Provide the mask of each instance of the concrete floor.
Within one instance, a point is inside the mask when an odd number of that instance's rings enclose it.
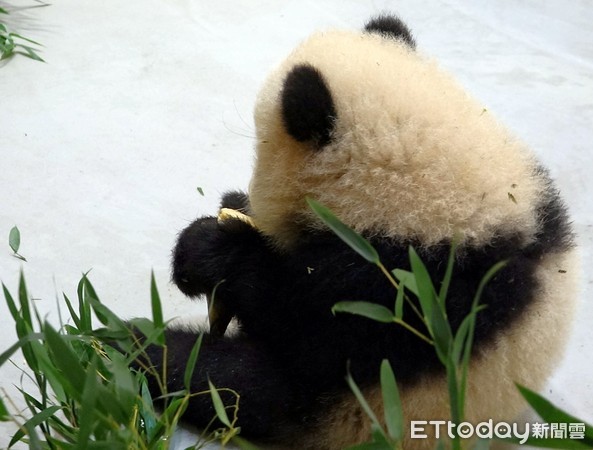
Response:
[[[42,42],[45,65],[20,57],[0,64],[0,238],[5,235],[4,250],[0,250],[0,279],[14,292],[21,267],[40,311],[56,321],[56,300],[64,292],[73,296],[80,274],[92,268],[90,276],[103,301],[125,318],[149,314],[149,270],[155,272],[168,317],[204,314],[204,305],[189,302],[169,281],[169,254],[177,233],[198,214],[215,213],[221,191],[246,187],[250,178],[254,133],[251,115],[255,94],[271,67],[313,30],[333,26],[357,29],[371,14],[394,9],[413,28],[420,50],[434,56],[495,114],[533,148],[552,173],[570,207],[583,256],[582,301],[566,355],[544,393],[570,412],[593,423],[593,311],[592,296],[593,234],[593,7],[589,0],[465,1],[399,0],[396,5],[388,0],[347,0],[283,2],[248,0],[208,2],[195,0],[140,0],[115,1],[63,0],[47,7],[16,12],[9,18],[19,32]],[[0,351],[14,342],[15,336],[5,304],[0,300]],[[21,253],[29,260],[25,264],[12,257],[7,244],[8,231],[16,223],[22,232]],[[0,388],[12,393],[19,376],[16,368],[7,365],[0,370]],[[10,425],[0,423],[0,448],[5,447],[12,432]]]

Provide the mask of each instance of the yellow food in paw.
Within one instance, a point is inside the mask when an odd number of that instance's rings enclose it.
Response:
[[[257,228],[252,218],[247,215],[240,212],[240,211],[228,208],[221,208],[217,218],[219,223],[229,219],[236,219],[240,220],[254,228]]]

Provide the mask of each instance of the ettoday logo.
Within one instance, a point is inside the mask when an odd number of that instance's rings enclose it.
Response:
[[[519,443],[524,444],[529,438],[584,439],[585,423],[527,423],[523,426],[513,423],[499,422],[495,424],[492,420],[481,422],[476,425],[468,422],[455,423],[443,420],[432,420],[430,421],[411,421],[411,439],[418,439],[427,438],[429,433],[437,439],[445,435],[452,439],[456,437],[464,439],[475,437],[486,439],[501,438],[499,439],[513,438],[518,439]]]

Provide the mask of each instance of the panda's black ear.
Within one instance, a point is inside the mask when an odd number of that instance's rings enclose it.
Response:
[[[365,26],[365,31],[372,33],[378,33],[388,38],[401,40],[403,41],[412,48],[415,49],[416,45],[414,38],[412,36],[411,32],[404,22],[396,16],[383,14],[371,19]]]
[[[294,67],[285,78],[281,96],[283,122],[287,132],[295,139],[300,142],[310,141],[319,150],[331,141],[332,134],[337,116],[334,102],[328,86],[320,72],[310,64],[302,64]]]

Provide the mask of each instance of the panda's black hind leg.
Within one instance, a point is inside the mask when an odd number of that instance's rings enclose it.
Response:
[[[191,382],[190,393],[202,393],[192,397],[181,421],[195,427],[205,428],[216,415],[209,390],[208,379],[218,390],[225,407],[235,405],[238,396],[237,426],[241,427],[241,435],[250,438],[269,440],[283,439],[290,434],[292,416],[295,410],[294,400],[295,396],[288,378],[281,368],[277,367],[259,344],[242,336],[217,338],[205,333]],[[184,389],[184,376],[187,359],[198,337],[196,332],[179,329],[167,329],[166,334],[168,364],[167,369],[167,391],[172,392]],[[163,352],[161,347],[150,345],[147,350],[150,363],[158,372],[162,373]],[[153,398],[162,395],[155,380],[149,377],[149,387]],[[227,408],[228,417],[232,420],[234,412],[233,408]]]

